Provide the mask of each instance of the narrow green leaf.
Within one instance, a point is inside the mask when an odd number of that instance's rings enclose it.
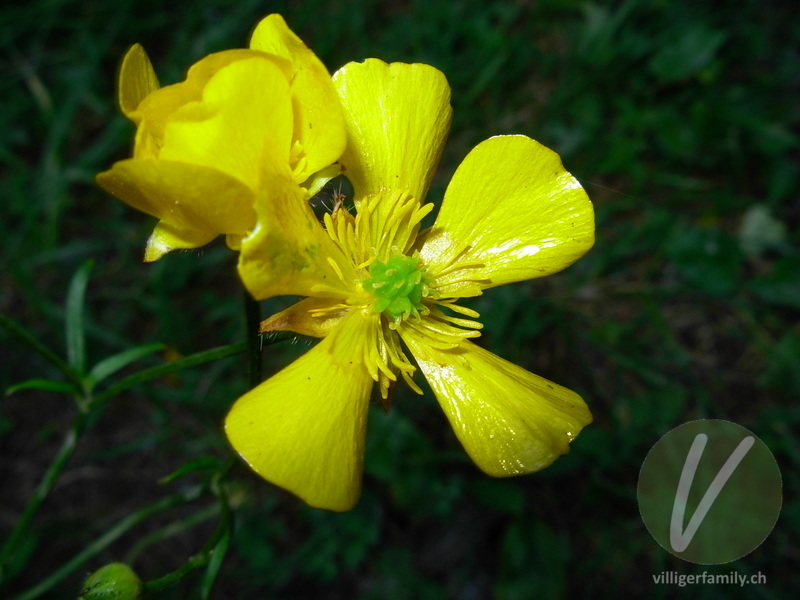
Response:
[[[66,303],[66,342],[68,362],[73,369],[82,375],[85,369],[85,337],[84,302],[86,289],[93,261],[86,261],[77,271],[71,280]]]
[[[174,373],[193,366],[243,353],[247,350],[247,341],[220,347],[191,355],[179,360],[140,371],[117,382],[95,397],[95,403],[99,404],[135,385],[161,377],[168,374]]]
[[[87,376],[93,385],[100,382],[119,370],[133,362],[149,354],[163,350],[166,346],[162,343],[153,343],[132,348],[109,357],[97,363],[91,370]]]
[[[32,350],[37,353],[61,371],[65,376],[77,386],[81,385],[80,379],[65,361],[37,339],[26,329],[5,315],[0,313],[0,326],[5,329]]]
[[[195,459],[187,463],[168,475],[159,480],[159,483],[165,484],[176,480],[190,473],[201,470],[215,469],[220,466],[219,460],[207,456]]]
[[[35,552],[39,547],[42,540],[41,535],[34,531],[28,531],[19,541],[6,564],[3,565],[3,584],[9,584],[33,561]]]
[[[59,381],[41,378],[35,378],[10,386],[5,392],[7,396],[21,390],[32,389],[58,393],[72,394],[78,391],[74,385],[63,381]]]
[[[231,529],[228,527],[213,550],[201,583],[200,591],[202,600],[208,600],[215,580],[218,574],[230,543],[231,533]]]

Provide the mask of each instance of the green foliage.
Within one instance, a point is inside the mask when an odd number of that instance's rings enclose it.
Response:
[[[1,540],[15,539],[3,561],[0,597],[75,598],[85,574],[136,549],[134,566],[155,598],[446,598],[673,597],[674,588],[654,585],[651,576],[667,569],[690,574],[703,570],[674,559],[654,543],[638,516],[634,490],[642,460],[661,434],[685,421],[708,417],[730,419],[755,431],[773,449],[784,476],[785,506],[777,527],[761,548],[736,563],[707,570],[766,574],[766,587],[693,587],[693,597],[791,597],[798,529],[800,297],[798,86],[800,35],[793,10],[750,0],[734,3],[519,1],[391,2],[364,1],[244,2],[130,1],[36,0],[0,8],[0,43],[5,93],[0,115],[3,261],[0,265],[0,386],[6,391],[0,421],[2,504]],[[597,247],[558,276],[488,291],[472,302],[485,326],[481,340],[491,350],[584,395],[596,419],[573,444],[572,453],[538,475],[490,480],[466,458],[429,390],[423,399],[399,389],[388,415],[376,406],[370,415],[363,498],[354,510],[343,515],[315,511],[237,466],[220,430],[226,410],[247,385],[245,325],[233,254],[220,242],[143,266],[140,259],[153,222],[95,188],[93,175],[129,153],[132,128],[117,112],[114,99],[115,70],[126,47],[138,41],[148,50],[163,84],[178,81],[191,62],[212,51],[244,45],[249,31],[266,10],[279,12],[331,69],[368,57],[433,64],[446,74],[453,91],[454,127],[429,199],[438,203],[452,171],[473,145],[491,135],[522,132],[555,149],[588,190],[597,211]],[[275,373],[307,347],[304,342],[265,347],[264,376]],[[13,525],[37,490],[45,495],[17,535]],[[265,316],[287,305],[278,300],[261,303]],[[56,456],[61,477],[49,470]]]

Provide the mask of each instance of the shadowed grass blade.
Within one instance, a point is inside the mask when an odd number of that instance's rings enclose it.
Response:
[[[89,277],[93,262],[90,260],[83,263],[71,280],[66,305],[66,338],[67,360],[72,369],[81,375],[84,373],[86,361],[85,346],[84,300]]]

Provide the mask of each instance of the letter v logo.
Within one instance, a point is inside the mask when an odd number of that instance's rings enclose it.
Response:
[[[664,549],[683,560],[700,564],[721,564],[736,560],[756,549],[770,533],[778,518],[782,503],[782,483],[780,469],[768,447],[756,434],[737,424],[725,420],[712,419],[687,422],[667,432],[653,446],[642,463],[637,489],[640,513],[649,532]]]
[[[705,492],[684,532],[682,528],[688,499],[694,477],[709,437],[703,433],[697,434],[687,455],[681,474],[673,505],[672,516],[670,526],[670,544],[675,552],[683,552],[689,545],[708,512],[732,474],[755,443],[755,439],[752,435],[744,438],[730,455]]]

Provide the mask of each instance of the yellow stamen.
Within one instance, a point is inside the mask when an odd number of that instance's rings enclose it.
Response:
[[[455,312],[477,319],[481,315],[476,311],[466,307],[455,304],[456,299],[448,299],[446,300],[439,300],[435,301],[435,303]]]
[[[310,309],[308,312],[312,317],[319,318],[324,317],[331,313],[349,309],[351,307],[346,304],[340,303],[329,306],[321,308]]]

